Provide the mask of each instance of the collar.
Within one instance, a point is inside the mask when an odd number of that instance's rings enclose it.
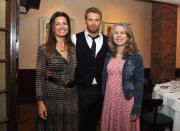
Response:
[[[90,35],[87,30],[87,28],[84,32],[86,37],[90,37],[91,36],[87,36]],[[99,35],[100,35],[99,38],[104,36],[102,35],[103,34],[99,32],[98,36]]]

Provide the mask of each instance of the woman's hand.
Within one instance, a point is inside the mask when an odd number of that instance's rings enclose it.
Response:
[[[141,117],[139,115],[131,114],[130,118],[130,122],[131,120],[132,122],[138,120],[136,119]]]
[[[47,111],[45,106],[43,102],[44,101],[38,101],[37,105],[38,103],[38,113],[40,118],[44,120],[48,119],[47,118]]]

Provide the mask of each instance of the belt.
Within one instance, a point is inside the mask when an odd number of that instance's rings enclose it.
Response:
[[[75,81],[68,81],[66,82],[58,79],[51,76],[47,76],[49,77],[45,79],[48,80],[48,81],[53,83],[59,86],[63,86],[68,88],[72,88],[75,87]]]
[[[77,82],[76,84],[78,88],[88,88],[86,87],[93,88],[99,88],[99,85],[97,84],[90,84]]]

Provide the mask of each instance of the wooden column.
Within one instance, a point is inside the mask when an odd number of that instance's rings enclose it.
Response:
[[[151,79],[156,83],[160,82],[164,80],[169,80],[174,79],[175,75],[175,71],[176,53],[176,49],[177,29],[177,6],[173,5],[158,3],[153,3],[152,6],[152,36],[151,55],[151,71],[150,76],[151,74]]]

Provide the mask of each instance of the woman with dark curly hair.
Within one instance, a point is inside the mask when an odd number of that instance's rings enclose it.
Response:
[[[36,131],[78,131],[78,124],[79,119],[78,110],[78,99],[76,89],[74,82],[74,74],[77,63],[75,47],[71,41],[71,36],[70,38],[71,33],[70,18],[66,13],[62,12],[55,12],[50,19],[48,39],[46,43],[38,48],[37,60],[36,71],[36,96],[38,108],[38,111],[36,123]],[[46,73],[47,71],[51,72],[51,75],[47,77]]]
[[[109,41],[110,52],[107,54],[104,66],[103,73],[102,92],[104,96],[103,110],[102,114],[101,129],[103,131],[140,131],[140,120],[141,106],[143,95],[144,69],[142,57],[138,52],[138,51],[131,28],[128,23],[118,23],[113,26],[111,30],[110,43]]]

